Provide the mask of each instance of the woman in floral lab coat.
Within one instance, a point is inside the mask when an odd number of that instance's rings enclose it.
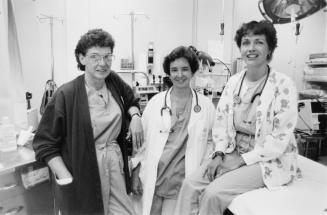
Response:
[[[243,193],[266,186],[270,190],[292,182],[299,173],[297,166],[297,147],[293,132],[297,118],[297,93],[293,81],[287,76],[274,70],[269,65],[277,44],[276,31],[272,23],[265,21],[252,21],[242,25],[236,32],[235,41],[240,50],[242,58],[246,65],[245,69],[231,77],[225,88],[218,104],[213,132],[213,137],[215,149],[210,161],[189,177],[184,180],[178,199],[175,214],[181,215],[186,214],[211,214],[222,215],[225,210],[234,198]]]

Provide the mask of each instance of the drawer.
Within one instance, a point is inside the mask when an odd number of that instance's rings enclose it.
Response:
[[[27,192],[35,186],[40,183],[49,182],[48,178],[49,176],[48,169],[43,166],[36,164],[30,164],[16,169],[12,171],[8,172],[8,171],[0,173],[0,201],[8,199],[14,197],[18,195],[23,195],[24,192]],[[38,174],[41,170],[43,174]],[[23,181],[21,181],[24,180],[24,184]]]
[[[28,214],[26,208],[27,210],[26,205],[23,196],[16,196],[16,197],[8,199],[4,201],[0,201],[0,214],[3,215],[26,215]]]
[[[20,195],[25,191],[25,188],[23,187],[21,182],[19,173],[16,172],[18,171],[12,171],[10,172],[1,173],[0,176],[0,202],[4,200],[9,199],[15,196]]]
[[[4,199],[0,201],[0,214],[3,215],[40,215],[53,214],[53,205],[54,205],[51,187],[51,185],[49,181],[37,185],[30,189],[25,190],[25,192],[10,198]]]

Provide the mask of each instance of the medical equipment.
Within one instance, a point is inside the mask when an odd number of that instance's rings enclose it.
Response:
[[[160,111],[161,117],[161,123],[164,128],[162,129],[160,129],[160,133],[173,133],[174,131],[175,130],[171,129],[169,125],[168,124],[167,126],[168,122],[165,123],[163,118],[164,112],[165,111],[169,113],[169,116],[172,116],[172,112],[171,108],[167,105],[167,96],[169,91],[170,93],[170,90],[167,90],[164,100],[164,104]],[[196,99],[196,104],[193,109],[195,113],[196,112],[197,113],[201,111],[201,107],[198,102],[198,97],[197,92],[193,89]]]
[[[132,70],[133,69],[135,68],[135,59],[134,48],[135,39],[134,35],[135,31],[135,27],[136,17],[139,16],[146,17],[144,18],[150,19],[150,17],[146,14],[140,13],[136,13],[133,11],[129,12],[131,13],[124,14],[126,13],[120,14],[118,15],[121,16],[128,16],[130,17],[131,37],[131,61],[129,67],[130,65]],[[116,15],[113,16],[115,17],[113,18],[118,19],[118,16]]]
[[[320,130],[324,131],[327,130],[327,101],[319,101],[319,99],[308,99],[304,100],[299,100],[298,103],[299,114],[298,116],[299,118],[297,122],[296,128],[303,131],[307,130],[311,131],[316,130]]]
[[[136,86],[135,89],[135,94],[140,98],[139,103],[140,107],[140,111],[143,112],[144,109],[148,102],[154,95],[158,93],[158,92],[155,86],[149,85],[147,86]]]
[[[163,116],[163,111],[166,110],[168,111],[170,116],[172,115],[172,111],[170,107],[167,104],[167,95],[170,90],[167,90],[166,95],[165,93],[164,105],[161,109],[160,114],[161,112],[161,116]],[[193,109],[195,113],[196,112],[197,113],[201,111],[201,107],[198,103],[198,97],[197,92],[193,89],[191,90],[193,90],[196,97],[196,104]]]
[[[147,64],[147,68],[148,74],[152,74],[154,65],[154,51],[153,42],[150,42],[149,44],[148,51]]]
[[[43,95],[42,100],[40,107],[40,114],[42,115],[44,112],[47,105],[50,101],[54,94],[57,88],[57,86],[54,80],[54,57],[53,38],[53,31],[54,21],[58,21],[62,23],[60,24],[63,24],[63,19],[57,17],[40,14],[40,17],[37,18],[40,20],[41,23],[43,20],[49,20],[50,28],[50,38],[51,64],[51,79],[47,80],[45,88],[45,91]]]
[[[233,99],[233,103],[235,104],[239,104],[241,103],[240,92],[242,88],[243,82],[246,74],[245,72],[242,78],[241,83],[239,88],[238,93],[237,95],[234,95]],[[251,102],[252,104],[257,96],[261,96],[262,93],[264,88],[265,88],[270,72],[270,68],[268,64],[268,69],[267,76],[264,83],[263,87],[262,87],[260,92],[255,94],[256,95],[253,95],[251,99]]]
[[[297,21],[311,15],[315,13],[326,6],[326,0],[300,0],[302,1],[294,0],[283,0],[285,1],[277,0],[260,0],[258,3],[258,7],[260,12],[265,19],[272,22],[274,24],[283,24]]]

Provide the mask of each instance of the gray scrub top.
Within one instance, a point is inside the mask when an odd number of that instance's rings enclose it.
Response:
[[[251,101],[252,97],[257,93],[261,92],[264,86],[266,76],[265,76],[256,81],[252,82],[245,79],[242,88],[240,92],[241,103],[234,106],[234,126],[236,131],[240,131],[236,135],[236,149],[240,155],[241,154],[251,151],[254,148],[255,140],[254,136],[256,131],[256,108],[258,105],[259,100],[259,96],[256,97],[252,104]]]
[[[107,129],[105,133],[95,141],[96,153],[99,172],[101,183],[103,202],[105,214],[109,214],[109,207],[110,189],[111,185],[110,182],[110,178],[113,173],[109,171],[110,167],[110,147],[114,146],[109,144],[115,144],[119,151],[120,157],[121,155],[119,148],[116,142],[116,138],[117,138],[120,132],[122,120],[122,114],[120,109],[117,103],[110,92],[105,85],[101,90],[95,90],[86,86],[87,93],[93,131],[94,138],[96,137],[108,126],[109,122],[112,122],[111,126]]]
[[[157,171],[157,178],[155,192],[156,195],[165,198],[176,199],[180,189],[182,182],[185,177],[185,155],[188,137],[188,123],[190,118],[192,102],[192,99],[189,99],[186,104],[184,111],[177,114],[178,115],[178,119],[174,112],[172,118],[173,122],[172,131],[169,135],[162,154],[159,161]]]

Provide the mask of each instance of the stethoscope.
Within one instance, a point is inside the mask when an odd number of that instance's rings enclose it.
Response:
[[[161,112],[161,116],[163,116],[163,111],[166,110],[169,112],[170,116],[172,116],[172,112],[171,108],[167,105],[167,97],[168,93],[170,90],[168,89],[165,95],[164,104],[164,105],[161,109],[160,114]],[[197,113],[201,111],[201,107],[198,103],[198,97],[197,92],[193,89],[192,89],[195,95],[196,99],[196,104],[193,109],[195,113],[196,112]]]
[[[162,124],[164,124],[163,121],[163,115],[164,111],[166,111],[168,112],[170,116],[172,116],[172,112],[171,108],[167,105],[167,96],[170,91],[170,89],[169,88],[166,92],[164,100],[164,104],[160,111],[162,122]],[[192,89],[195,95],[196,100],[196,104],[193,109],[195,111],[193,112],[199,113],[201,111],[201,107],[198,102],[198,97],[197,92],[193,89]],[[159,131],[161,132],[159,133],[164,133],[169,132],[167,133],[174,132],[170,129],[164,129]]]
[[[241,102],[240,94],[242,87],[243,83],[246,73],[247,72],[245,72],[242,78],[241,82],[237,95],[234,95],[233,99],[233,103],[236,104],[240,104]],[[267,77],[266,77],[263,87],[262,87],[260,92],[253,95],[250,102],[253,103],[255,99],[257,96],[261,96],[262,93],[264,88],[265,88],[267,81],[269,77],[270,72],[270,68],[269,65],[267,65],[268,67]]]

